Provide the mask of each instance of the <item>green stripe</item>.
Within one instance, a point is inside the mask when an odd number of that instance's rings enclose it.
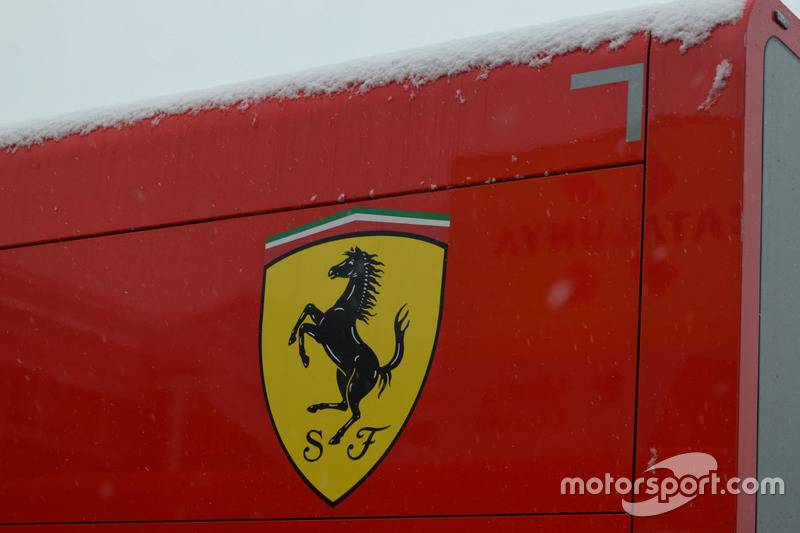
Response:
[[[274,242],[291,236],[337,220],[358,214],[363,214],[389,216],[395,217],[424,219],[434,221],[450,221],[450,216],[446,214],[385,209],[366,207],[356,207],[297,227],[274,235],[267,238],[266,243]]]

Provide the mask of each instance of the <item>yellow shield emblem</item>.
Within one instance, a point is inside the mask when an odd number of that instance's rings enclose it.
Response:
[[[375,468],[396,441],[409,418],[425,382],[436,345],[442,309],[447,246],[433,239],[411,234],[372,231],[324,238],[285,253],[265,266],[261,328],[261,365],[266,398],[274,428],[290,461],[310,487],[332,506],[350,494]]]

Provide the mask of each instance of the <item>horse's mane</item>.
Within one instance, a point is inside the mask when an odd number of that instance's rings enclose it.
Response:
[[[384,264],[375,260],[377,254],[370,254],[361,250],[360,248],[356,247],[344,253],[347,257],[363,264],[365,272],[361,289],[361,295],[357,310],[357,319],[362,321],[368,323],[370,317],[375,316],[371,311],[374,307],[376,300],[375,295],[379,294],[375,286],[380,286],[378,280],[383,272],[377,266],[384,266]]]

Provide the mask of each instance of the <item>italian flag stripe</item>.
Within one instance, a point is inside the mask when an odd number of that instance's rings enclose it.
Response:
[[[283,232],[267,238],[265,248],[268,249],[299,239],[353,222],[371,222],[446,227],[450,227],[450,216],[442,214],[361,207],[356,207],[302,226]]]

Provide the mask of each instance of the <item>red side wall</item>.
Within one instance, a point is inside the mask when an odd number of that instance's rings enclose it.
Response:
[[[640,476],[653,463],[687,452],[704,452],[716,457],[721,479],[736,476],[739,355],[741,239],[745,57],[743,26],[718,28],[707,42],[682,54],[679,43],[653,43],[651,53],[645,200],[645,221],[636,460],[636,476]],[[688,528],[705,531],[731,531],[735,521],[735,497],[731,495],[701,496],[683,507],[656,517],[634,518],[634,530],[684,531]],[[709,97],[718,66],[727,59],[733,70],[717,101],[707,110],[698,109]]]
[[[173,116],[121,128],[104,130],[0,154],[0,212],[14,223],[0,226],[0,247],[247,214],[268,212],[377,197],[480,183],[487,180],[551,174],[642,161],[643,144],[619,142],[619,129],[625,127],[625,84],[600,88],[602,100],[594,90],[570,91],[570,74],[645,61],[647,40],[640,36],[619,51],[578,52],[560,57],[542,71],[527,66],[498,68],[484,79],[480,72],[471,72],[418,87],[393,85],[367,92],[285,101],[268,100],[241,111],[236,108]]]
[[[539,70],[525,66],[497,68],[485,79],[476,71],[416,88],[394,85],[362,93],[259,103],[248,108],[180,115],[0,154],[0,206],[9,221],[0,228],[0,434],[0,524],[94,523],[94,528],[164,528],[342,528],[363,527],[471,530],[729,531],[752,518],[752,499],[708,494],[662,516],[632,518],[621,510],[619,495],[561,496],[562,477],[639,477],[654,462],[694,450],[717,458],[720,478],[752,475],[754,416],[752,303],[757,301],[757,177],[760,173],[760,116],[753,109],[758,52],[770,31],[764,22],[745,46],[745,22],[716,30],[706,43],[681,54],[678,43],[660,44],[640,35],[619,51],[574,52]],[[356,205],[450,214],[451,222],[443,316],[437,352],[418,405],[398,441],[372,475],[338,506],[330,507],[310,490],[289,464],[269,420],[260,378],[258,333],[265,238]],[[570,91],[572,74],[639,63],[646,64],[646,129],[643,141],[625,142],[626,83]],[[719,64],[727,59],[733,70],[717,100],[703,110]],[[767,21],[773,5],[764,2],[753,15]]]

